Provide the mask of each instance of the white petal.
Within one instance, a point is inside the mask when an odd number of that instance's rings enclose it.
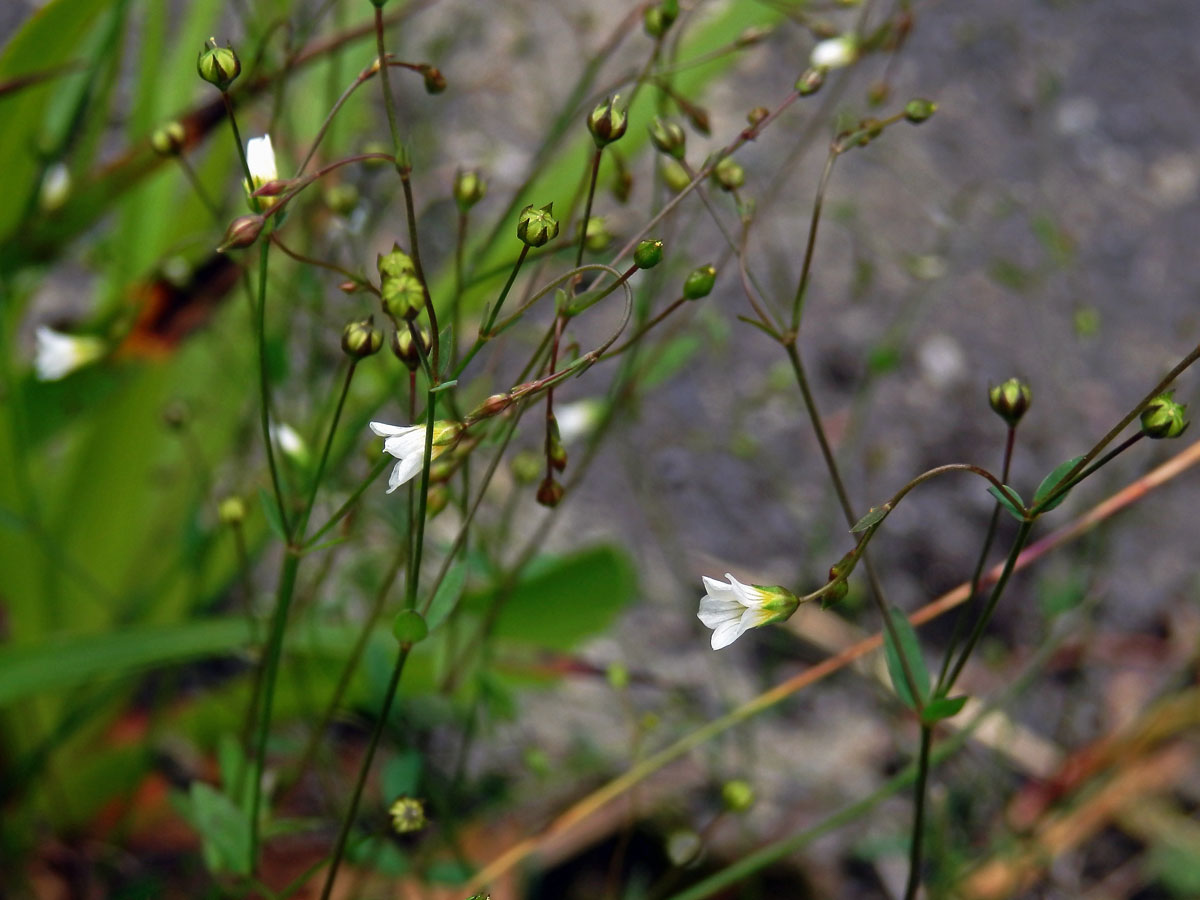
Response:
[[[270,136],[265,136],[248,140],[246,148],[247,164],[256,187],[261,186],[278,178],[275,156]]]
[[[414,455],[401,459],[396,466],[389,481],[389,492],[412,479],[422,468],[422,457]]]
[[[702,576],[702,581],[709,595],[716,595],[733,590],[732,586],[706,576]]]
[[[416,426],[405,433],[394,435],[385,439],[384,448],[385,452],[400,459],[404,459],[412,456],[423,457],[425,442],[425,430],[423,426]]]
[[[370,429],[378,436],[385,437],[404,433],[412,429],[421,426],[396,426],[381,422],[372,421],[369,424]]]
[[[714,650],[722,649],[735,641],[742,634],[744,630],[736,620],[724,623],[714,630],[711,639],[711,645]]]
[[[744,584],[735,579],[731,574],[727,573],[726,577],[729,581],[732,589],[737,597],[743,605],[753,608],[760,607],[766,600],[764,593],[753,586]]]
[[[697,617],[709,628],[716,628],[725,621],[740,619],[746,611],[745,607],[732,601],[723,601],[705,597],[701,602]]]
[[[62,379],[75,370],[100,358],[105,353],[105,345],[103,341],[94,337],[68,335],[50,328],[43,326],[36,330],[36,347],[34,363],[37,379],[44,381],[50,381]]]
[[[763,625],[774,615],[768,610],[751,608],[746,610],[740,618],[740,627],[743,631]]]

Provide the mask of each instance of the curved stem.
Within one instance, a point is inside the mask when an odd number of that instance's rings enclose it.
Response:
[[[595,191],[598,178],[602,155],[602,149],[596,148],[593,155],[591,166],[589,185],[580,232],[579,243],[576,254],[575,267],[578,268],[582,263],[582,258],[586,244],[588,223],[593,205]]]
[[[264,241],[260,247],[259,278],[257,306],[257,325],[260,401],[260,425],[278,513],[284,533],[289,541],[294,537],[286,512],[285,503],[270,433],[269,414],[271,403],[265,329],[266,325],[265,316],[266,290],[270,241]]]

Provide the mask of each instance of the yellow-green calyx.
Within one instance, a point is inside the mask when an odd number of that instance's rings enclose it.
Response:
[[[989,403],[994,412],[1006,421],[1010,427],[1015,427],[1020,420],[1027,411],[1032,401],[1032,392],[1028,385],[1016,378],[1011,378],[1001,384],[991,387],[989,391]]]
[[[231,46],[219,47],[214,38],[209,38],[197,59],[197,69],[201,78],[213,85],[223,92],[227,91],[241,71],[240,61]]]
[[[536,208],[532,205],[525,207],[520,214],[517,229],[517,236],[523,243],[532,248],[541,247],[557,236],[559,229],[559,223],[553,215],[553,202],[541,208]]]
[[[1153,439],[1165,439],[1178,437],[1185,431],[1189,424],[1186,414],[1186,406],[1173,401],[1173,391],[1169,391],[1155,398],[1141,414],[1140,423],[1144,434]]]

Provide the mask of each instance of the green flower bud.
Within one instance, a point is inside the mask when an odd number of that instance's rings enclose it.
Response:
[[[326,189],[324,196],[325,204],[335,213],[342,216],[349,216],[358,205],[360,197],[358,189],[353,184],[335,184]]]
[[[1020,420],[1027,411],[1032,401],[1031,388],[1016,378],[1011,378],[1006,381],[989,389],[989,403],[994,412],[1006,421],[1010,427],[1015,427]]]
[[[720,188],[729,192],[735,191],[744,185],[745,179],[745,172],[743,167],[731,157],[722,157],[713,170],[713,179]]]
[[[433,519],[448,507],[450,499],[450,494],[444,484],[431,484],[427,493],[426,504],[426,515],[428,519]]]
[[[246,512],[244,501],[239,496],[229,496],[220,501],[218,508],[218,518],[221,523],[228,526],[234,526],[239,525],[245,520]]]
[[[616,109],[615,104],[619,99],[619,95],[613,95],[604,102],[596,106],[587,119],[587,126],[597,147],[601,148],[617,140],[623,136],[627,128],[627,111]]]
[[[151,145],[155,152],[162,156],[174,156],[179,155],[186,143],[186,131],[183,125],[177,121],[173,121],[155,130],[151,137]]]
[[[400,249],[399,244],[394,244],[391,252],[377,255],[377,268],[381,281],[407,274],[415,274],[415,266],[410,256]]]
[[[709,295],[714,285],[717,272],[713,265],[708,264],[694,270],[686,277],[683,289],[683,297],[688,300],[697,300]]]
[[[640,269],[651,269],[662,261],[664,242],[654,239],[640,241],[634,253],[634,263]]]
[[[676,19],[679,13],[678,0],[664,0],[658,4],[647,8],[643,13],[644,26],[647,34],[653,38],[660,39],[664,36]]]
[[[564,493],[564,489],[562,485],[551,476],[547,476],[542,482],[539,487],[536,496],[537,502],[542,505],[551,508],[556,507],[562,500]]]
[[[1177,403],[1172,399],[1174,391],[1169,391],[1155,398],[1141,414],[1140,421],[1143,433],[1148,437],[1154,439],[1178,438],[1190,424],[1186,416],[1186,405]]]
[[[937,111],[937,105],[935,102],[921,98],[916,98],[911,100],[905,105],[904,112],[904,116],[910,123],[919,124],[930,118]]]
[[[529,247],[541,247],[558,235],[560,225],[553,215],[553,202],[539,209],[531,205],[524,208],[520,214],[517,229],[517,237]]]
[[[539,453],[531,450],[523,450],[515,454],[511,463],[510,468],[514,478],[519,484],[531,484],[540,476],[543,459]]]
[[[349,356],[355,359],[363,359],[376,353],[382,348],[383,334],[373,326],[373,316],[369,316],[365,319],[353,321],[346,324],[342,333],[341,344],[343,351]]]
[[[414,609],[406,609],[399,612],[394,618],[392,627],[393,635],[400,644],[415,644],[424,639],[428,634],[428,626],[421,614]]]
[[[588,218],[586,225],[586,235],[584,239],[585,246],[588,251],[595,253],[603,252],[612,241],[612,236],[607,227],[606,220],[598,215]]]
[[[627,203],[631,195],[634,182],[633,176],[623,165],[619,163],[614,169],[613,178],[611,189],[616,200],[622,204]]]
[[[672,120],[656,117],[648,127],[651,141],[657,150],[676,159],[682,159],[686,152],[686,134],[680,124]]]
[[[679,193],[688,187],[692,180],[686,169],[676,160],[670,159],[662,166],[661,173],[667,187],[674,193]]]
[[[823,68],[809,68],[802,73],[795,83],[794,88],[800,96],[809,96],[818,92],[825,82],[827,70]]]
[[[418,329],[421,345],[419,350],[413,342],[410,328],[404,327],[393,332],[390,341],[390,346],[395,356],[411,371],[415,371],[420,368],[420,361],[422,352],[427,355],[431,347],[429,333],[423,328]]]
[[[743,780],[734,780],[725,783],[722,787],[722,798],[726,808],[732,812],[739,813],[745,812],[753,806],[756,799],[755,793],[751,785]]]
[[[201,78],[213,85],[225,93],[241,71],[240,61],[231,46],[218,47],[215,38],[210,37],[197,59],[197,69]]]
[[[257,239],[265,226],[265,220],[260,214],[241,216],[233,220],[227,228],[222,243],[216,250],[223,253],[232,248],[242,249],[251,246]]]
[[[403,273],[384,280],[381,290],[383,308],[389,316],[398,321],[415,319],[424,310],[424,288],[419,278],[413,273]]]
[[[426,827],[427,821],[423,803],[419,799],[403,796],[396,799],[389,809],[393,830],[399,834],[406,834],[418,831]]]
[[[485,197],[487,190],[487,184],[477,170],[460,170],[456,175],[453,190],[455,200],[461,213],[465,213]]]
[[[770,114],[770,110],[763,106],[758,106],[751,109],[747,115],[747,121],[751,128],[757,128]]]

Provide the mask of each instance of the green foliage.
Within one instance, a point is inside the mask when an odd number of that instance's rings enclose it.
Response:
[[[884,650],[889,673],[895,690],[902,703],[914,711],[928,702],[931,680],[915,631],[902,611],[894,607],[890,612],[892,624],[899,645],[893,640],[892,631],[884,630]],[[914,698],[902,661],[902,655],[908,665],[917,694]]]

